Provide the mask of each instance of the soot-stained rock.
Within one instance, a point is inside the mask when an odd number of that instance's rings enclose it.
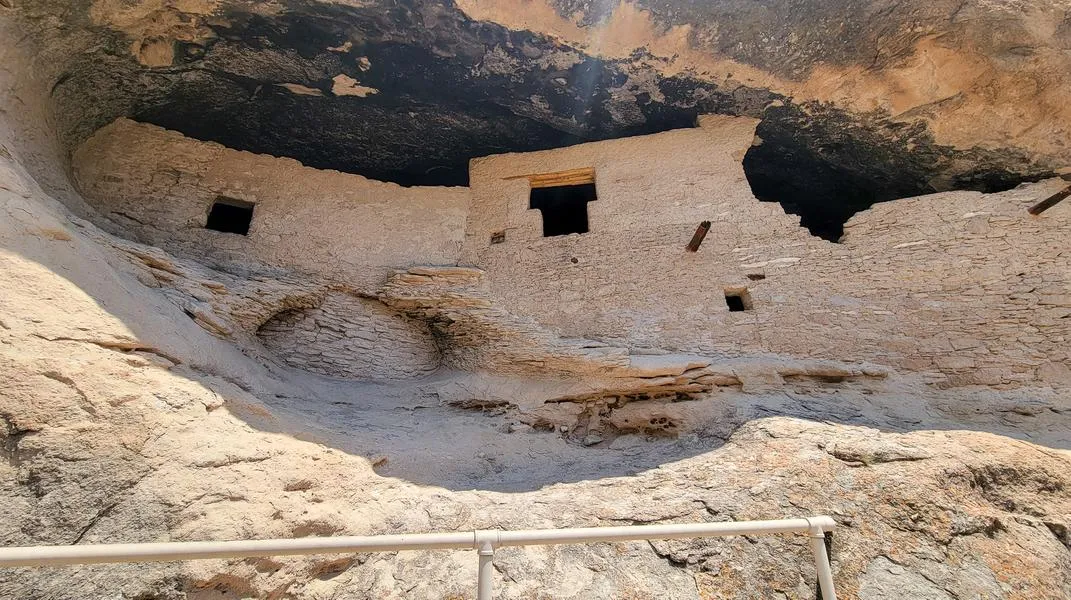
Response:
[[[881,114],[857,115],[815,103],[800,105],[779,103],[766,109],[756,132],[756,143],[744,157],[744,168],[753,192],[759,200],[781,202],[787,212],[801,215],[801,224],[816,235],[836,242],[843,232],[843,224],[855,213],[879,202],[955,189],[975,190],[989,193],[1007,190],[1023,182],[1041,179],[1049,174],[1048,170],[1035,165],[1023,153],[978,149],[961,151],[934,143],[932,135],[922,123],[907,124],[894,121]]]
[[[308,3],[293,12],[271,18],[232,9],[214,30],[216,36],[192,62],[161,74],[167,90],[160,99],[138,103],[133,117],[240,149],[294,157],[311,166],[336,169],[406,184],[465,184],[468,158],[505,151],[543,149],[590,140],[652,132],[692,124],[695,109],[648,110],[655,118],[640,117],[615,119],[611,114],[612,95],[630,79],[619,66],[580,54],[540,36],[467,20],[458,12],[433,11],[423,5],[384,12]],[[362,94],[341,94],[335,83],[340,75],[361,85]]]
[[[70,148],[119,116],[128,116],[241,150],[296,158],[309,166],[341,170],[407,185],[464,185],[470,158],[496,153],[533,150],[692,126],[698,114],[715,113],[761,117],[760,140],[744,160],[749,179],[759,199],[779,201],[817,235],[836,240],[845,218],[877,201],[956,188],[996,191],[1048,173],[1053,165],[1014,148],[958,149],[937,143],[927,124],[876,112],[861,113],[772,91],[769,82],[703,79],[690,69],[665,71],[666,60],[641,47],[627,57],[608,57],[549,32],[518,30],[468,16],[462,4],[437,0],[380,1],[355,5],[304,0],[283,0],[268,6],[236,0],[209,3],[24,0],[15,11],[49,58],[57,124]],[[709,4],[680,0],[644,0],[638,4],[657,27],[688,26],[693,47],[769,73],[772,78],[802,79],[822,65],[865,64],[876,70],[903,60],[919,37],[957,13],[943,2],[892,13],[883,1],[846,0],[822,6],[807,2],[790,10],[739,2]],[[560,1],[555,8],[582,28],[600,26],[622,5],[617,2]]]
[[[682,26],[689,28],[690,38],[695,45],[746,64],[760,67],[768,72],[791,78],[801,78],[820,65],[830,63],[845,65],[860,63],[881,66],[910,53],[912,44],[925,35],[939,29],[964,3],[952,0],[905,4],[892,0],[774,0],[759,2],[748,0],[636,0],[634,5],[646,12],[656,25],[666,28]],[[612,18],[612,13],[622,5],[621,0],[552,0],[559,14],[565,18],[577,18],[583,24],[592,25]]]

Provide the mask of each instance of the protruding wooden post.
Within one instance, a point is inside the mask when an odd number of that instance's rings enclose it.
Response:
[[[1069,186],[1029,208],[1028,212],[1033,215],[1037,215],[1052,207],[1069,196],[1071,196],[1071,184]]]
[[[690,252],[696,252],[703,241],[711,226],[710,220],[701,222],[691,240],[686,247],[686,250]]]

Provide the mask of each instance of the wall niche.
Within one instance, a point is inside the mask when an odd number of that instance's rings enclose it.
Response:
[[[332,377],[366,380],[401,379],[423,376],[437,369],[441,362],[441,354],[434,338],[427,325],[396,312],[378,301],[340,292],[332,292],[318,307],[286,310],[276,314],[258,329],[257,336],[264,346],[286,364],[292,367]]]

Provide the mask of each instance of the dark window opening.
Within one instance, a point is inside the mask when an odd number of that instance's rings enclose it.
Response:
[[[752,303],[750,295],[746,288],[733,288],[725,290],[725,300],[730,312],[748,311],[752,309]]]
[[[530,198],[530,208],[540,210],[543,221],[543,236],[547,237],[589,232],[588,223],[587,203],[596,200],[596,191],[594,182],[585,184],[532,188]]]
[[[730,312],[744,311],[745,309],[743,301],[741,297],[728,295],[725,298]]]
[[[253,214],[254,204],[239,200],[220,196],[211,207],[205,227],[212,230],[243,235],[247,235]]]

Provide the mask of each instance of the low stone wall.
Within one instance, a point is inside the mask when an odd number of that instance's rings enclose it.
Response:
[[[440,365],[440,352],[426,324],[408,318],[377,301],[358,297],[345,293],[328,293],[321,305],[314,308],[286,310],[274,316],[260,327],[256,335],[264,345],[289,366],[330,376],[355,379],[396,379],[420,376],[434,371]]]

